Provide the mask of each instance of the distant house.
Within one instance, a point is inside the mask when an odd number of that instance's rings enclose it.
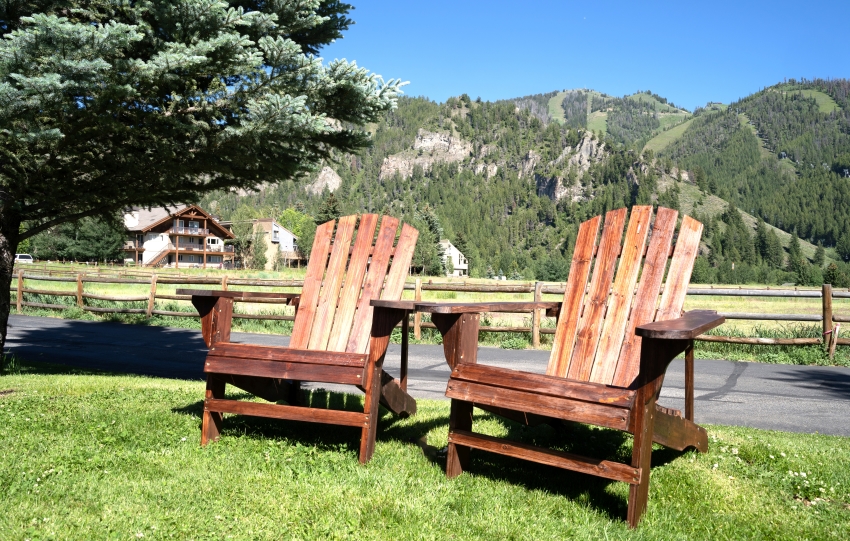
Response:
[[[224,245],[225,240],[234,238],[233,234],[208,213],[196,205],[177,205],[179,206],[152,209],[134,208],[124,214],[124,220],[127,236],[123,248],[126,262],[147,267],[209,267],[220,268],[232,266],[233,260],[233,247]]]
[[[449,265],[450,260],[453,268],[453,272],[447,272],[447,276],[453,276],[457,277],[464,276],[468,276],[468,262],[466,256],[457,249],[448,239],[440,241],[440,244],[443,249],[444,255],[443,261],[447,268]]]
[[[254,219],[254,233],[262,232],[266,248],[266,270],[272,270],[278,253],[286,260],[300,260],[301,256],[298,250],[297,237],[290,231],[279,224],[272,218]]]

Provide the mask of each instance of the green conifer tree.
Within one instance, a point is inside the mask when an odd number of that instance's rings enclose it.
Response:
[[[357,126],[376,121],[395,106],[401,82],[386,81],[343,59],[324,64],[317,55],[322,48],[342,36],[352,22],[347,16],[353,6],[338,0],[256,2],[193,0],[130,2],[68,0],[0,2],[0,21],[5,39],[0,40],[0,176],[0,351],[5,342],[14,255],[19,242],[51,227],[88,216],[108,216],[130,205],[151,206],[194,202],[205,193],[233,188],[254,189],[264,184],[293,179],[314,170],[334,152],[351,152],[369,145],[370,135]]]

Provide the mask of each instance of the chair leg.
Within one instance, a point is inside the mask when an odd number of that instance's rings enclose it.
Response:
[[[361,435],[361,442],[359,456],[359,460],[361,464],[367,463],[371,458],[374,452],[377,428],[380,409],[379,403],[381,391],[381,367],[375,366],[372,371],[371,380],[365,390],[364,409],[364,413],[368,416],[366,425],[362,428]]]
[[[636,528],[647,506],[650,478],[652,445],[654,428],[654,419],[656,412],[656,399],[654,382],[639,389],[634,401],[636,411],[633,452],[631,466],[640,469],[640,482],[630,486],[627,517],[630,528]]]
[[[454,444],[451,440],[452,430],[462,430],[471,431],[473,422],[473,403],[452,398],[451,403],[449,427],[449,438],[446,469],[446,477],[453,478],[461,474],[464,469],[468,467],[470,450],[470,447]]]
[[[202,421],[201,445],[205,446],[211,441],[218,441],[222,423],[222,414],[218,412],[214,412],[208,411],[205,404]],[[210,374],[207,378],[205,397],[206,399],[215,398],[219,399],[224,398],[225,386],[225,381]]]

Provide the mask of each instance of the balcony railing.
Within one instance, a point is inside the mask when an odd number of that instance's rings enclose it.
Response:
[[[172,227],[166,232],[170,234],[188,235],[197,236],[205,236],[209,235],[209,229],[204,228],[184,227]]]
[[[206,251],[209,253],[233,253],[233,246],[225,246],[221,245],[217,246],[209,246],[208,244]],[[191,244],[180,244],[177,250],[181,252],[185,251],[198,252],[203,252],[204,250],[203,245]]]
[[[144,250],[143,244],[137,241],[127,240],[123,244],[123,250]]]

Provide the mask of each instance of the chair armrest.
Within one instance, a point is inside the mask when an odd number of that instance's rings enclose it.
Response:
[[[704,310],[693,310],[676,319],[654,322],[639,326],[635,330],[636,335],[646,338],[659,339],[691,340],[703,333],[720,325],[725,322],[725,318],[714,311]]]
[[[377,308],[385,308],[403,310],[410,311],[414,311],[415,307],[416,301],[407,301],[397,300],[399,301],[387,300],[374,299],[370,301],[370,305]]]
[[[517,313],[528,312],[538,309],[550,310],[560,306],[560,302],[515,302],[493,303],[456,303],[416,302],[415,306],[415,310],[420,312],[436,314],[455,314],[472,313],[495,312]]]
[[[295,299],[300,298],[301,293],[256,292],[248,291],[217,290],[176,289],[176,295],[190,295],[194,297],[236,298],[245,299],[255,298],[258,299],[279,299],[286,300],[290,303]]]

